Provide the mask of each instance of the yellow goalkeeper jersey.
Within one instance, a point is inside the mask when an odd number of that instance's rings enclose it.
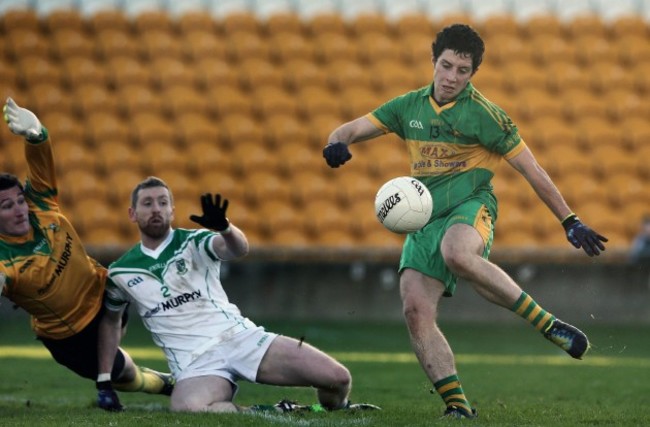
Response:
[[[47,138],[42,143],[25,143],[25,153],[28,165],[27,181],[25,187],[25,194],[29,209],[30,231],[28,235],[19,237],[0,235],[0,276],[5,275],[5,285],[2,294],[32,315],[32,327],[38,336],[54,339],[67,338],[81,331],[96,315],[101,307],[106,277],[106,269],[88,256],[75,230],[67,218],[60,213],[57,197],[57,190],[51,141]]]

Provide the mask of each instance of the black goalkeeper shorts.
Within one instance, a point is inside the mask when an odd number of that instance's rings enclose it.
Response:
[[[106,308],[102,305],[101,309],[89,325],[85,327],[82,331],[70,337],[58,340],[41,337],[37,337],[49,351],[55,360],[60,364],[75,372],[82,377],[96,381],[98,374],[98,335],[99,325]],[[113,378],[118,378],[122,371],[125,365],[125,358],[121,350],[118,350],[111,373]],[[128,320],[128,307],[124,311],[122,319],[122,328],[126,327]]]

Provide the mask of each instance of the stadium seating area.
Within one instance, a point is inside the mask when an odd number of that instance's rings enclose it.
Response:
[[[368,112],[390,98],[431,81],[430,44],[437,31],[448,23],[460,21],[473,24],[487,40],[486,60],[472,81],[484,94],[511,114],[525,139],[577,213],[610,239],[612,247],[626,248],[650,206],[650,1],[561,1],[401,0],[228,1],[222,0],[166,1],[162,0],[6,1],[0,5],[0,94],[34,110],[49,129],[55,144],[62,204],[88,244],[129,244],[137,239],[136,229],[125,217],[132,185],[151,174],[164,178],[175,192],[177,226],[192,226],[187,217],[199,209],[198,196],[204,191],[221,192],[231,200],[230,218],[245,229],[254,245],[362,247],[399,247],[403,239],[384,230],[373,217],[373,196],[384,180],[409,173],[405,148],[396,136],[388,136],[352,148],[354,160],[339,171],[328,169],[320,154],[329,133],[339,124]],[[494,181],[500,207],[496,244],[506,247],[568,247],[561,227],[520,176],[504,163]],[[24,176],[24,160],[6,126],[0,126],[0,169]]]

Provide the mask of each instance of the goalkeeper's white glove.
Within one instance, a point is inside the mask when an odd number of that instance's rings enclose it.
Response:
[[[24,108],[18,106],[12,98],[8,97],[5,106],[3,107],[4,119],[13,133],[24,137],[29,140],[36,140],[40,139],[43,128],[39,120],[34,113]]]

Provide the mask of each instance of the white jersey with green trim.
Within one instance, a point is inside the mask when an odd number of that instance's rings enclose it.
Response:
[[[175,229],[156,250],[149,250],[138,243],[109,267],[106,307],[115,311],[128,303],[133,303],[145,326],[152,334],[154,342],[164,350],[172,371],[181,370],[208,347],[226,339],[239,332],[256,326],[253,322],[242,316],[238,307],[230,303],[220,281],[220,260],[212,249],[211,243],[216,234],[208,230]]]

